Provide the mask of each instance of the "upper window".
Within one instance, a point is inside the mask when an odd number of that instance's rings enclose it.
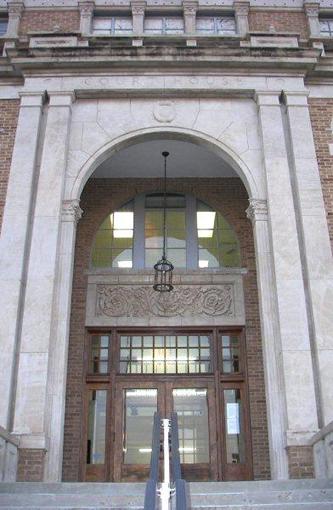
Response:
[[[179,16],[171,16],[167,17],[155,16],[146,16],[144,20],[144,33],[155,35],[156,34],[170,35],[175,34],[180,34],[184,33],[184,22],[183,17]]]
[[[0,36],[2,36],[6,34],[7,30],[8,23],[8,19],[6,18],[0,18]]]
[[[132,18],[128,16],[124,17],[115,16],[113,17],[95,17],[93,21],[93,33],[97,35],[128,35],[132,33]]]
[[[203,268],[238,267],[240,263],[240,255],[239,244],[235,233],[224,217],[206,204],[189,195],[175,194],[168,194],[166,201],[165,230],[166,240],[166,256],[176,268],[187,268],[192,269]],[[138,269],[151,268],[161,256],[163,245],[163,196],[160,192],[144,196],[140,195],[126,205],[109,215],[102,223],[97,232],[92,251],[92,268],[134,268]]]
[[[333,19],[321,19],[320,22],[320,34],[325,37],[333,37]]]
[[[197,16],[196,21],[196,29],[197,33],[205,35],[221,35],[236,34],[236,28],[235,19],[232,17],[224,17],[202,16]]]

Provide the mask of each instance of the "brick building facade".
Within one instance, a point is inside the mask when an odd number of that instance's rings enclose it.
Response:
[[[182,430],[199,437],[196,444],[183,441],[183,470],[189,480],[246,480],[333,477],[329,442],[333,432],[333,357],[332,316],[333,90],[332,71],[333,3],[327,0],[289,2],[252,0],[201,1],[187,0],[180,2],[96,0],[73,1],[0,0],[0,227],[0,340],[3,353],[0,374],[0,436],[5,454],[1,473],[3,480],[34,481],[134,481],[148,464],[138,461],[147,449],[146,439],[131,439],[131,417],[146,424],[146,414],[158,409],[165,414],[178,407]],[[169,225],[168,250],[176,258],[184,252],[184,262],[175,262],[174,289],[163,306],[152,290],[154,267],[148,264],[150,250],[161,250],[159,223],[163,150],[169,150],[167,187],[170,200],[184,201],[182,206],[170,206],[170,219],[175,211],[184,218],[184,233],[176,222]],[[187,368],[168,372],[168,341],[173,338],[178,348],[187,337]],[[164,339],[165,368],[143,361],[151,338],[157,356],[157,338]],[[124,227],[116,244],[115,214],[132,213],[132,227]],[[123,373],[122,343],[126,337],[128,357],[135,354],[134,341],[140,341],[141,357],[131,359]],[[216,223],[200,232],[199,217],[202,211],[213,213]],[[209,360],[200,365],[200,358],[190,358],[204,351],[205,334],[209,340]],[[149,200],[156,200],[154,227],[149,226]],[[221,238],[232,251],[239,250],[239,261],[232,263]],[[178,402],[181,392],[194,402],[192,410]],[[128,404],[136,391],[142,407]],[[185,307],[170,313],[173,299]],[[147,405],[153,391],[156,404]],[[135,462],[126,455],[136,450]],[[199,344],[192,352],[191,341]]]

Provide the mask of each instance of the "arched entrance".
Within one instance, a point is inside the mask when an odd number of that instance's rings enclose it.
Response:
[[[263,392],[263,375],[257,299],[255,288],[254,252],[251,227],[245,215],[247,193],[232,167],[203,148],[196,148],[192,143],[166,137],[162,141],[154,140],[146,141],[118,152],[100,165],[83,190],[81,201],[85,214],[78,228],[73,289],[72,323],[70,340],[65,435],[64,479],[113,480],[138,480],[146,475],[149,452],[149,425],[154,410],[158,409],[165,415],[176,409],[183,417],[183,469],[187,479],[245,479],[268,476],[267,428]],[[158,164],[151,161],[167,143],[171,153],[178,154],[170,168],[168,188],[179,195],[195,197],[184,213],[191,234],[188,238],[192,251],[198,249],[198,227],[194,221],[196,214],[196,200],[202,201],[226,218],[240,239],[242,262],[239,266],[201,267],[192,263],[176,270],[177,291],[194,293],[189,309],[171,316],[132,305],[140,294],[149,294],[151,271],[149,267],[117,268],[113,267],[95,268],[91,266],[91,249],[99,227],[105,218],[136,197],[146,197],[161,187]],[[230,291],[232,307],[219,314],[192,306],[202,292],[211,293],[213,300]],[[175,363],[182,362],[177,357],[179,351],[187,371],[166,371],[171,351],[175,351]],[[132,304],[128,311],[115,311],[113,297],[118,300],[122,294]],[[154,359],[158,352],[160,368],[148,371],[143,359]],[[133,224],[142,232],[142,215],[145,209],[141,203],[141,213],[138,203],[134,207],[141,219]],[[94,365],[107,362],[107,371],[94,373]],[[246,332],[245,310],[253,322]],[[232,363],[233,371],[223,370],[223,361]],[[145,251],[145,235],[141,236],[141,248]],[[189,365],[192,351],[195,358],[193,368]],[[261,420],[258,427],[254,418],[260,414]],[[79,454],[73,462],[73,450]],[[200,365],[209,367],[202,372]]]

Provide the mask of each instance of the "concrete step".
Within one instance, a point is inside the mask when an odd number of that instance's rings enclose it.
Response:
[[[284,481],[226,482],[194,482],[187,484],[190,508],[200,510],[333,510],[333,480],[290,480]],[[137,483],[59,483],[55,484],[27,483],[0,483],[0,510],[103,510],[107,508],[111,510],[141,510],[143,507],[145,484]]]

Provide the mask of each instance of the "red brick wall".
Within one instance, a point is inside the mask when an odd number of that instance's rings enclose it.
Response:
[[[13,149],[15,138],[16,129],[19,111],[20,100],[0,100],[0,148],[1,146],[0,155],[0,233],[1,231],[2,219],[6,196],[8,180]]]
[[[17,476],[17,481],[38,482],[43,480],[44,465],[45,451],[38,449],[19,449],[18,471]]]
[[[333,251],[333,156],[330,155],[329,148],[329,144],[333,144],[333,133],[331,127],[331,122],[333,118],[333,99],[309,99],[310,109],[310,113],[313,130],[316,153],[319,166],[321,181],[330,236],[332,249]]]
[[[35,11],[28,10],[24,12],[21,19],[19,32],[22,34],[27,34],[28,32],[39,31],[53,31],[56,26],[59,27],[59,31],[66,32],[78,31],[80,24],[80,14],[78,10],[45,10]]]
[[[89,181],[82,194],[81,204],[84,214],[78,225],[73,286],[67,385],[65,426],[63,476],[64,481],[76,481],[80,479],[79,457],[82,439],[81,429],[84,418],[82,414],[83,366],[84,351],[85,317],[87,278],[85,273],[89,264],[89,254],[95,232],[106,215],[139,193],[153,191],[159,188],[161,182],[157,180],[98,179]],[[247,324],[246,330],[248,361],[248,372],[254,467],[254,475],[256,479],[265,479],[270,477],[265,395],[257,293],[254,249],[252,227],[245,214],[248,203],[246,191],[239,179],[179,179],[172,181],[170,178],[169,187],[178,191],[192,193],[224,214],[233,226],[239,236],[244,266],[248,268],[248,274],[244,277]]]
[[[288,447],[289,473],[290,478],[295,479],[310,478],[314,478],[313,455],[313,450],[312,446],[295,446],[291,447]]]
[[[275,11],[271,10],[261,11],[251,9],[249,15],[249,23],[250,31],[269,31],[270,27],[273,26],[276,32],[292,32],[300,33],[301,38],[308,38],[308,28],[307,19],[305,13],[301,11]]]

